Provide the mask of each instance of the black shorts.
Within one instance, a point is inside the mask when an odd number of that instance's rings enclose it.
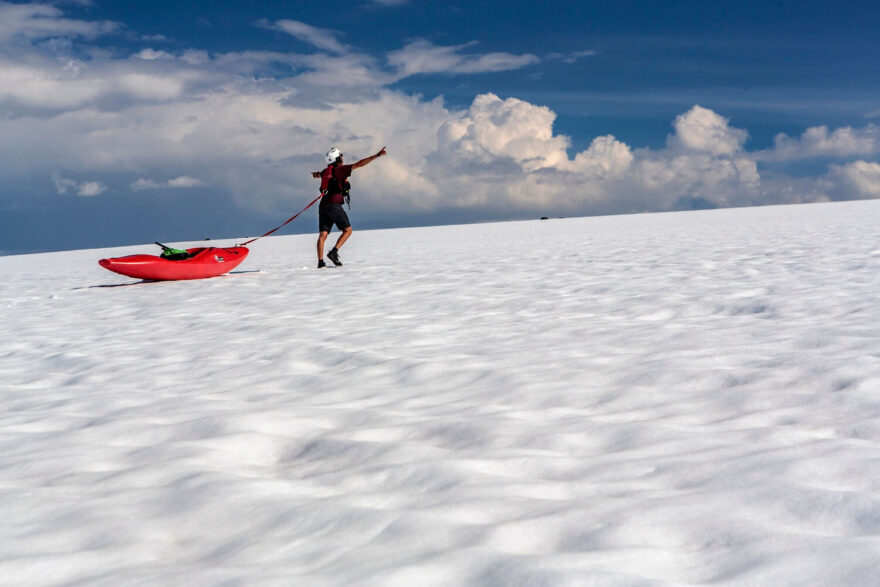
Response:
[[[351,226],[350,222],[346,213],[343,208],[342,204],[336,203],[319,204],[319,232],[330,232],[334,224],[342,231]]]

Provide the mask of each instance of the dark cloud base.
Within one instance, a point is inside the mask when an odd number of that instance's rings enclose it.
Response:
[[[126,196],[104,195],[87,198],[65,195],[17,200],[5,202],[0,217],[0,254],[4,255],[133,245],[163,241],[173,242],[212,239],[233,239],[265,232],[277,218],[273,215],[243,210],[228,197],[207,191],[189,190],[183,196],[173,190],[150,190]]]
[[[64,195],[6,201],[0,215],[0,255],[15,255],[69,250],[107,248],[147,244],[157,241],[171,243],[207,239],[233,242],[265,233],[296,213],[307,200],[291,202],[290,208],[271,212],[257,212],[236,204],[232,198],[210,190],[188,190],[184,196],[174,190],[151,190],[127,196],[103,195],[88,198]],[[549,210],[544,214],[477,208],[453,208],[437,211],[390,216],[366,204],[355,201],[349,213],[356,230],[368,230],[537,219],[543,215],[558,217],[557,211]],[[316,206],[275,234],[280,235],[317,233]]]

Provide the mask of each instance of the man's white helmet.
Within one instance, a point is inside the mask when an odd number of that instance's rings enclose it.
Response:
[[[329,151],[325,155],[325,160],[327,164],[331,164],[335,162],[342,154],[337,148],[331,147]]]

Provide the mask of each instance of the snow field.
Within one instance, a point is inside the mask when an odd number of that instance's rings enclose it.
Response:
[[[880,274],[879,203],[847,203],[357,232],[341,251],[345,267],[316,271],[313,235],[265,238],[251,245],[251,256],[230,276],[187,282],[139,283],[97,267],[98,258],[151,250],[149,246],[0,258],[0,398],[0,574],[14,584],[605,585],[703,584],[870,585],[880,584]]]

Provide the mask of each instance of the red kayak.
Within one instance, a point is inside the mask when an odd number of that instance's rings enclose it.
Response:
[[[99,265],[111,271],[130,277],[147,280],[184,280],[208,278],[222,275],[236,268],[247,256],[250,251],[245,247],[238,246],[227,248],[212,247],[187,249],[188,258],[175,260],[153,255],[141,254],[99,260]]]

